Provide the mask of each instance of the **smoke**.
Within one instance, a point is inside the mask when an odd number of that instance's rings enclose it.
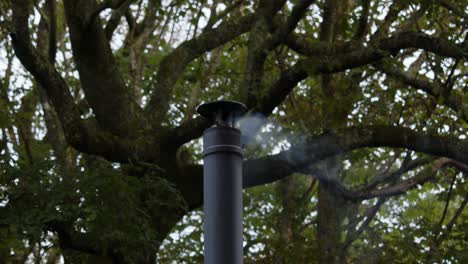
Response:
[[[291,145],[296,144],[304,138],[300,132],[296,131],[293,132],[286,129],[278,122],[273,119],[269,119],[261,113],[249,113],[237,121],[237,126],[242,132],[241,144],[251,146],[260,145],[262,150],[266,150],[270,154],[276,154],[291,147]],[[305,143],[302,142],[298,144]]]
[[[260,137],[256,137],[261,130],[262,126],[264,126],[268,121],[266,117],[260,113],[251,113],[243,117],[238,120],[238,127],[241,131],[242,133],[242,137],[241,141],[242,145],[249,144],[247,143],[252,143],[256,138],[260,140]],[[258,142],[261,143],[263,142]]]

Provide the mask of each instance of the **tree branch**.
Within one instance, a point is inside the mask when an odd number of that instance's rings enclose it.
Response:
[[[299,22],[305,14],[308,8],[315,0],[303,0],[296,3],[289,16],[284,23],[276,25],[276,29],[272,32],[270,36],[266,33],[271,27],[273,15],[277,13],[282,4],[278,4],[276,8],[265,12],[266,11],[261,9],[257,12],[259,17],[250,35],[249,42],[249,52],[247,60],[247,75],[244,82],[243,98],[249,108],[258,108],[259,97],[261,93],[259,92],[263,77],[263,67],[269,52],[283,42],[286,37],[294,30]]]
[[[199,116],[195,118],[185,121],[179,126],[173,129],[170,134],[170,141],[177,147],[178,147],[192,140],[200,137],[203,133],[205,129],[213,125],[212,121],[204,117]]]
[[[313,4],[316,0],[301,0],[294,6],[291,12],[285,23],[282,24],[274,31],[264,47],[264,49],[271,49],[277,46],[280,42],[284,41],[284,38],[290,34],[296,27],[299,22],[304,16],[309,6]]]
[[[438,171],[434,170],[430,172],[427,170],[423,170],[423,172],[412,178],[398,182],[394,185],[384,188],[363,192],[354,192],[342,190],[342,195],[349,199],[356,200],[360,200],[369,199],[377,197],[389,197],[406,193],[407,191],[417,187],[418,185],[422,185],[428,181],[433,179]]]
[[[129,91],[123,78],[117,66],[109,43],[102,27],[100,19],[95,19],[91,22],[87,24],[86,18],[90,12],[96,8],[96,2],[92,0],[77,1],[71,0],[65,0],[64,3],[67,24],[68,24],[74,60],[80,76],[80,82],[87,101],[92,108],[98,122],[104,129],[116,135],[126,137],[135,136],[130,134],[135,131],[134,126],[136,126],[136,115],[138,111],[138,106]]]
[[[457,45],[419,33],[403,33],[394,37],[380,41],[378,47],[369,47],[349,50],[353,45],[352,43],[346,44],[329,44],[319,41],[304,43],[294,46],[297,50],[311,57],[301,60],[291,68],[283,73],[279,80],[271,87],[269,92],[263,98],[258,98],[259,102],[253,103],[261,113],[267,115],[278,105],[283,101],[296,84],[304,79],[309,75],[328,73],[336,73],[348,69],[362,66],[389,56],[390,53],[394,53],[404,48],[415,47],[419,47],[455,57],[466,56],[467,52]]]
[[[450,202],[450,200],[453,188],[456,178],[456,174],[454,174],[453,178],[452,176],[452,181],[451,181],[447,195],[446,201],[442,215],[440,220],[439,221],[437,229],[439,230],[441,229],[446,216],[447,212]],[[437,232],[436,233],[437,235]]]
[[[436,156],[446,156],[463,163],[468,164],[468,140],[462,140],[452,137],[429,135],[415,132],[408,128],[387,126],[370,126],[368,127],[352,127],[340,129],[333,133],[327,133],[311,138],[302,144],[277,154],[245,161],[243,165],[243,187],[247,188],[274,182],[296,172],[306,171],[308,167],[315,163],[336,155],[342,154],[356,149],[374,147],[404,148]],[[328,181],[332,184],[339,195],[351,200],[360,200],[375,197],[397,195],[424,183],[432,178],[435,174],[425,171],[416,177],[402,181],[391,187],[368,191],[351,191],[325,177],[319,177],[323,181]],[[192,201],[194,208],[202,203],[202,165],[190,165],[187,170],[183,169],[177,180],[186,183],[190,180],[190,188],[182,192],[187,201]]]
[[[407,72],[401,71],[396,67],[388,63],[383,63],[379,64],[374,64],[379,70],[392,77],[401,81],[406,84],[410,85],[410,86],[423,91],[437,99],[441,98],[445,99],[442,102],[447,106],[456,112],[461,114],[461,116],[465,121],[468,120],[468,110],[467,105],[464,104],[465,100],[463,95],[459,94],[453,92],[449,94],[446,93],[447,87],[437,82],[432,82],[422,76],[418,77]]]
[[[46,2],[48,18],[49,21],[48,26],[49,36],[48,41],[49,39],[48,48],[48,56],[49,60],[53,65],[54,63],[57,50],[57,26],[56,1],[54,0],[47,0]]]
[[[92,120],[82,120],[80,116],[80,112],[75,103],[65,82],[47,59],[40,54],[32,45],[28,27],[28,5],[18,1],[13,1],[13,20],[15,33],[11,33],[12,42],[16,55],[26,69],[34,76],[36,80],[45,90],[52,102],[62,124],[67,141],[74,147],[80,151],[91,154],[101,155],[112,160],[128,161],[129,144],[116,137],[100,130]]]
[[[270,50],[265,47],[270,29],[271,22],[276,13],[280,11],[286,1],[282,0],[274,3],[267,1],[260,1],[255,14],[255,21],[249,34],[248,46],[247,63],[245,72],[246,74],[242,84],[241,95],[242,101],[244,101],[248,107],[252,107],[253,99],[256,97],[260,87],[264,72],[264,64],[267,56]]]
[[[287,70],[283,72],[278,80],[273,84],[268,93],[266,93],[261,97],[257,97],[255,103],[253,103],[255,107],[251,110],[254,112],[259,112],[265,116],[269,116],[272,112],[274,108],[284,101],[287,96],[294,88],[299,82],[305,79],[308,75],[306,71],[303,66],[299,62]]]
[[[358,41],[363,41],[365,37],[368,32],[369,27],[368,23],[369,24],[368,20],[369,20],[370,0],[361,0],[362,5],[362,9],[358,24],[357,29],[353,37],[353,40]]]
[[[456,223],[457,219],[459,218],[463,211],[465,207],[468,203],[468,193],[466,193],[464,198],[459,207],[456,211],[449,223],[447,224],[446,228],[442,234],[436,236],[435,241],[435,246],[439,246],[442,242],[443,240],[447,238],[447,237],[451,232],[451,231]]]
[[[443,158],[443,162],[445,165],[453,167],[463,173],[468,174],[468,164],[464,164],[460,162],[450,159]]]
[[[431,36],[424,33],[416,32],[403,32],[389,38],[383,39],[376,43],[367,47],[359,46],[354,42],[339,42],[332,44],[321,41],[313,40],[307,40],[307,38],[300,35],[294,35],[288,38],[286,42],[289,47],[299,53],[308,57],[327,56],[337,56],[341,54],[366,54],[375,53],[375,50],[379,50],[384,57],[394,54],[403,49],[414,48],[420,49],[432,52],[442,56],[463,59],[468,58],[468,49],[463,43],[459,44],[440,38]],[[381,59],[383,57],[376,57],[375,60]]]
[[[279,105],[299,82],[310,76],[318,74],[340,72],[349,69],[366,65],[380,60],[403,49],[417,47],[443,55],[455,57],[466,57],[468,53],[462,45],[457,45],[450,42],[421,33],[413,32],[407,32],[380,41],[377,47],[365,47],[357,48],[355,42],[347,42],[332,44],[321,41],[307,41],[299,35],[294,34],[290,34],[286,41],[287,45],[292,49],[299,53],[309,57],[300,60],[290,68],[282,73],[280,77],[266,93],[261,96],[252,96],[249,105],[253,112],[259,112],[268,117],[275,107]],[[199,137],[202,127],[195,126],[202,123],[198,122],[185,126],[196,128],[193,132],[187,131],[186,136],[182,141],[189,140]],[[461,100],[457,97],[449,100],[451,105],[459,105]]]
[[[424,16],[430,6],[428,3],[423,2],[419,8],[418,10],[414,11],[406,21],[398,26],[396,29],[395,33],[398,34],[405,32],[410,31],[410,29],[416,25],[420,18]]]
[[[467,205],[468,201],[468,193],[466,194],[465,195],[464,199],[462,202],[452,218],[448,224],[447,227],[445,234],[449,234],[451,231],[456,222],[456,221],[463,211],[465,206]]]
[[[129,0],[107,0],[98,4],[94,11],[92,11],[86,23],[89,24],[93,23],[97,17],[98,17],[101,12],[107,9],[119,9],[124,3],[128,1]]]
[[[294,66],[282,73],[278,81],[271,87],[269,92],[264,96],[255,98],[256,102],[251,103],[255,106],[251,108],[251,112],[255,114],[260,113],[266,117],[270,115],[276,106],[283,102],[287,96],[297,84],[299,82],[303,80],[307,77],[307,73],[302,69],[302,65],[295,64]],[[172,130],[171,137],[173,137],[173,141],[179,146],[194,139],[199,138],[205,129],[212,125],[212,122],[202,117],[198,117],[195,119],[191,119],[184,122],[178,127],[177,127]]]
[[[105,28],[105,33],[107,40],[111,40],[112,36],[120,21],[122,17],[129,9],[130,5],[132,1],[127,0],[123,0],[121,4],[116,8],[112,8],[116,10],[113,11],[111,16],[107,22]]]
[[[339,1],[335,0],[326,0],[323,5],[323,13],[322,15],[323,19],[320,25],[320,31],[319,35],[320,41],[327,42],[325,43],[330,43],[332,42],[334,37],[335,27],[337,19],[337,12],[339,4]]]
[[[437,156],[444,156],[449,157],[463,163],[468,163],[468,141],[449,137],[436,136],[417,133],[407,128],[399,127],[372,126],[370,127],[352,127],[339,130],[335,133],[329,133],[318,136],[311,139],[302,146],[295,147],[275,155],[265,157],[254,160],[246,161],[244,168],[244,187],[250,187],[273,182],[282,178],[294,172],[299,171],[306,166],[318,161],[335,155],[342,154],[355,149],[367,147],[382,147],[405,148]]]
[[[280,78],[262,98],[255,98],[259,101],[251,104],[257,107],[256,109],[265,115],[267,115],[278,105],[283,101],[296,84],[304,79],[309,75],[313,75],[327,73],[334,73],[361,66],[380,60],[404,48],[419,47],[450,56],[459,57],[466,56],[467,52],[457,45],[419,33],[403,33],[394,37],[380,41],[377,47],[353,48],[354,44],[352,43],[328,44],[321,41],[307,42],[301,42],[297,35],[290,36],[287,41],[289,47],[306,56],[311,56],[308,58],[299,60],[298,63],[288,70],[284,72]],[[453,104],[460,101],[454,98]]]
[[[220,14],[216,14],[216,4],[214,2],[210,12],[210,16],[206,25],[202,32],[205,32],[211,30],[214,24],[227,15],[242,4],[245,0],[237,0],[225,8]]]
[[[391,25],[398,17],[398,14],[409,4],[405,1],[399,0],[394,0],[390,6],[387,14],[384,19],[382,24],[378,26],[378,28],[376,32],[372,35],[371,40],[378,40],[382,38],[384,36],[388,35],[388,32]]]
[[[407,172],[415,169],[419,167],[427,164],[431,162],[432,160],[433,159],[423,158],[419,158],[421,159],[411,160],[407,162],[404,161],[401,167],[395,171],[381,175],[375,177],[372,182],[367,185],[364,187],[359,189],[358,192],[366,192],[370,191],[374,189],[379,185],[385,183],[390,182],[397,179],[402,175]]]
[[[154,86],[153,92],[147,107],[148,114],[154,118],[161,117],[166,114],[171,97],[171,91],[177,80],[183,73],[184,69],[190,62],[204,53],[224,44],[249,30],[254,20],[254,15],[247,15],[240,18],[236,18],[221,24],[216,28],[205,32],[195,38],[182,43],[161,61]]]
[[[367,229],[369,225],[379,210],[382,205],[388,200],[388,197],[382,197],[378,199],[376,204],[368,209],[365,215],[365,220],[360,226],[357,230],[349,230],[346,236],[346,240],[343,244],[343,250],[347,250],[348,247],[363,233],[365,229]],[[355,229],[355,226],[350,227]]]

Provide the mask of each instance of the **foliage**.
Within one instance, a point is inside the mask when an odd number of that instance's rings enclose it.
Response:
[[[246,169],[251,162],[266,161],[263,175],[245,175],[254,182],[244,190],[244,263],[468,263],[467,152],[468,106],[466,25],[468,16],[462,1],[397,0],[351,1],[324,0],[256,1],[152,1],[47,1],[0,1],[0,263],[203,263],[203,226],[201,170],[201,132],[212,124],[196,118],[195,107],[201,103],[221,99],[234,99],[246,103],[251,111],[239,124],[250,141],[244,147]]]

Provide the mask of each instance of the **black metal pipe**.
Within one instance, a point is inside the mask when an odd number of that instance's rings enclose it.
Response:
[[[206,130],[203,135],[204,147],[203,155],[204,157],[204,226],[205,264],[243,264],[242,204],[242,157],[243,157],[240,140],[241,134],[240,130],[227,126],[215,126]]]

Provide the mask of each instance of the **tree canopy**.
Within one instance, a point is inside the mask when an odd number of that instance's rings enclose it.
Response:
[[[221,99],[239,100],[248,106],[249,112],[239,123],[246,139],[243,167],[244,205],[244,259],[249,263],[468,263],[468,231],[468,138],[468,14],[465,0],[259,0],[211,1],[103,0],[0,0],[0,263],[201,263],[203,259],[203,203],[201,135],[213,123],[196,115],[195,107],[201,103]]]

